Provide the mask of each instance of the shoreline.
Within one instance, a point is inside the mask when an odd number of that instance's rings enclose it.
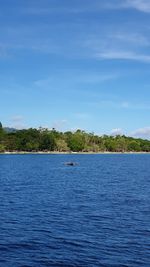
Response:
[[[150,154],[150,152],[141,151],[139,152],[134,151],[128,152],[113,152],[107,151],[91,152],[66,152],[50,151],[45,152],[43,151],[32,152],[24,151],[7,151],[5,152],[0,152],[0,155],[33,155],[31,154],[36,155],[79,155],[77,154],[86,155],[96,155],[101,154],[99,155],[104,154],[131,154],[129,155],[136,154]]]

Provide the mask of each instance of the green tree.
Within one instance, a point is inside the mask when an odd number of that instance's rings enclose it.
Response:
[[[70,135],[67,144],[68,142],[68,147],[69,147],[71,151],[77,152],[85,150],[84,149],[85,142],[84,137],[84,135],[82,131],[81,130],[77,130],[76,132]]]
[[[69,147],[67,146],[67,142],[65,140],[61,139],[57,139],[56,142],[56,147],[57,151],[61,152],[65,152],[69,151]]]
[[[133,140],[129,142],[128,146],[128,150],[130,151],[134,151],[137,152],[141,151],[141,149],[140,145],[138,141],[133,139]]]
[[[122,136],[119,135],[115,137],[115,148],[116,152],[125,152],[127,149],[127,144],[125,138]]]
[[[0,153],[4,152],[6,148],[5,147],[3,144],[0,144]]]
[[[41,135],[40,140],[39,148],[40,150],[49,151],[54,151],[56,147],[56,144],[53,134],[49,133],[45,133]]]

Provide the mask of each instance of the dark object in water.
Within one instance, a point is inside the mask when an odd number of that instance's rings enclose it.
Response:
[[[70,166],[76,166],[78,164],[74,162],[66,162],[65,165]]]

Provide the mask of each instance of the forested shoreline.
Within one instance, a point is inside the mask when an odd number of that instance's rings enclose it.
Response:
[[[0,122],[0,153],[7,152],[69,152],[92,152],[96,153],[101,152],[118,152],[122,153],[127,152],[150,152],[150,141],[138,138],[128,137],[124,135],[110,136],[106,135],[100,136],[80,130],[73,132],[69,131],[65,132],[61,132],[54,129],[50,130],[45,128],[41,128],[37,129],[33,128],[13,131],[8,132],[5,128],[3,128]]]

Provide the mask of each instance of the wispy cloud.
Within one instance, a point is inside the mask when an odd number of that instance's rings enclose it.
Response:
[[[97,0],[92,0],[94,1],[88,0],[82,0],[82,4],[81,1],[76,1],[74,6],[73,2],[71,5],[70,5],[63,3],[63,5],[61,5],[60,1],[58,1],[59,5],[57,7],[56,5],[52,6],[48,5],[45,1],[44,5],[42,0],[42,4],[36,5],[32,5],[32,1],[30,7],[26,7],[26,5],[21,11],[21,13],[23,13],[31,15],[44,15],[64,13],[64,14],[69,13],[75,14],[89,12],[99,12],[104,9],[135,9],[142,12],[150,12],[150,4],[149,0],[108,0],[104,2]]]
[[[84,13],[100,12],[104,8],[111,8],[115,5],[116,7],[117,5],[117,1],[119,0],[113,0],[114,4],[113,6],[112,3],[111,5],[112,0],[107,0],[107,3],[103,3],[102,1],[96,0],[90,1],[92,0],[86,0],[66,1],[62,2],[61,0],[57,0],[55,5],[50,5],[48,4],[50,3],[42,1],[38,3],[40,4],[35,6],[31,3],[32,4],[28,7],[25,6],[22,10],[20,10],[21,13],[31,15],[41,15],[60,14],[68,14],[75,15],[79,14]]]
[[[113,72],[113,71],[109,73],[103,72],[92,72],[74,69],[70,70],[68,69],[64,70],[65,69],[57,71],[58,72],[53,75],[52,73],[49,77],[37,80],[36,79],[33,83],[33,86],[35,86],[38,88],[43,88],[41,89],[53,87],[58,88],[60,87],[60,84],[64,84],[67,89],[68,86],[72,86],[73,89],[75,87],[73,86],[88,84],[88,85],[93,84],[105,83],[110,81],[118,79],[120,75],[117,73]]]
[[[115,0],[111,1],[113,0],[108,0],[107,2],[103,4],[103,8],[110,9],[135,9],[141,12],[144,12],[149,13],[150,11],[150,1],[148,0]]]
[[[148,63],[150,62],[150,39],[149,34],[147,29],[140,30],[137,28],[133,27],[133,26],[129,28],[129,25],[123,25],[122,29],[121,30],[118,24],[114,30],[113,26],[111,29],[106,28],[105,32],[101,29],[100,33],[96,32],[92,35],[89,35],[87,39],[83,40],[83,45],[87,50],[88,51],[89,49],[89,56],[99,60],[123,60],[134,61]]]
[[[110,35],[110,39],[111,37],[113,42],[114,41],[116,40],[120,45],[129,45],[135,47],[149,47],[150,43],[150,39],[148,34],[148,36],[146,36],[137,31],[132,32],[128,29],[129,30],[119,31],[119,30],[115,32]]]
[[[141,62],[150,63],[150,55],[140,54],[128,51],[117,51],[113,50],[111,51],[107,51],[101,52],[96,54],[95,56],[97,59],[114,60],[126,60],[137,61]]]
[[[69,24],[64,19],[60,24],[60,20],[54,23],[52,17],[48,23],[38,20],[37,24],[33,23],[33,25],[28,24],[0,26],[1,36],[0,55],[11,54],[18,56],[17,52],[21,53],[25,51],[29,52],[33,52],[37,54],[50,55],[55,55],[67,58],[80,59],[84,59],[89,58],[95,60],[95,59],[112,60],[129,60],[149,63],[150,59],[150,55],[148,50],[150,46],[150,40],[149,33],[146,29],[142,34],[138,28],[138,22],[136,27],[129,27],[128,22],[125,23],[121,26],[115,23],[111,26],[105,23],[103,27],[99,25],[99,22],[93,20],[88,30],[86,22],[80,16],[80,20],[72,19]],[[41,12],[51,10],[46,7],[44,9],[41,4],[41,7],[32,7],[33,12]],[[98,1],[94,1],[92,6],[88,0],[88,6],[93,8],[98,5]],[[86,4],[84,0],[84,5],[77,4],[78,8],[82,10]],[[114,6],[118,6],[118,2],[115,1]],[[100,3],[101,8],[104,6]],[[69,9],[66,5],[65,9]]]
[[[121,101],[114,99],[116,100],[105,99],[107,100],[102,100],[95,102],[90,102],[89,105],[92,106],[93,106],[100,109],[102,108],[103,109],[114,109],[131,110],[135,110],[139,111],[144,110],[150,110],[150,105],[147,103],[140,103],[125,101]]]

